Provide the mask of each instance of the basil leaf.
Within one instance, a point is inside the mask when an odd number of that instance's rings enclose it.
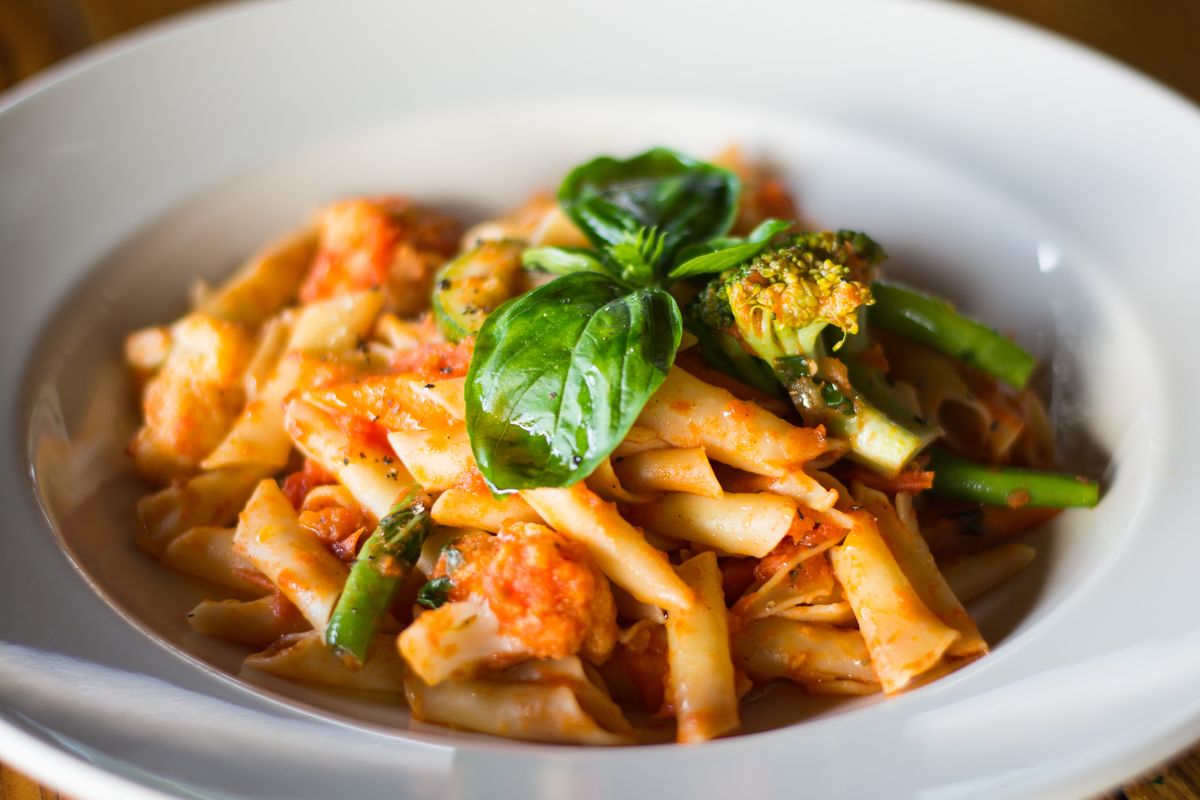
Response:
[[[582,272],[564,276],[503,305],[489,317],[478,335],[466,387],[466,411],[472,449],[481,473],[495,491],[568,486],[586,477],[620,443],[672,364],[681,338],[681,317],[674,299],[662,289],[650,288],[629,292],[613,279],[596,273]]]
[[[767,246],[775,236],[791,227],[795,223],[769,218],[754,229],[744,240],[732,237],[713,240],[686,248],[681,254],[681,262],[670,271],[668,279],[672,281],[704,274],[719,273],[736,266],[756,255]]]
[[[746,238],[747,241],[754,242],[767,243],[779,234],[796,225],[796,222],[789,220],[784,220],[773,218],[768,218],[759,224]]]
[[[580,272],[595,272],[612,275],[614,271],[609,268],[607,264],[600,259],[595,251],[583,248],[549,247],[527,248],[522,255],[522,265],[528,269],[539,269],[557,275],[564,275]]]
[[[733,173],[664,148],[655,148],[625,161],[603,156],[578,167],[567,176],[560,188],[558,198],[564,211],[598,248],[619,243],[642,228],[657,228],[663,239],[662,258],[667,261],[683,246],[724,235],[733,223],[741,183]]]
[[[610,246],[607,251],[611,259],[618,267],[620,281],[634,287],[652,285],[655,279],[658,264],[662,259],[664,239],[655,229],[640,228],[636,233],[626,234],[622,240]]]

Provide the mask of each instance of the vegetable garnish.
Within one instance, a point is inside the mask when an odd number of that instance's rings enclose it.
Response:
[[[397,590],[419,558],[421,547],[430,530],[429,497],[420,486],[413,484],[397,501],[364,544],[355,561],[325,631],[325,643],[352,669],[360,669],[365,662],[368,648],[381,618],[386,612]]]
[[[862,312],[874,302],[870,285],[874,266],[884,258],[883,250],[865,234],[848,231],[799,234],[754,256],[749,262],[712,280],[693,305],[694,330],[701,331],[704,345],[733,338],[771,369],[808,425],[822,424],[835,435],[849,441],[851,457],[887,475],[894,475],[937,434],[931,426],[919,424],[912,415],[900,410],[884,383],[846,354],[840,362],[830,362],[823,335],[828,329],[840,332],[841,340],[832,346],[835,351],[853,334],[856,348],[862,348],[865,331],[859,331]],[[754,373],[743,361],[739,373],[753,379]],[[726,346],[721,349],[727,359],[733,348]]]
[[[560,277],[497,308],[479,328],[465,392],[468,431],[475,460],[490,488],[497,493],[572,485],[590,474],[620,443],[673,364],[685,318],[668,288],[677,282],[716,274],[687,307],[687,324],[708,364],[768,394],[786,394],[808,426],[820,425],[849,444],[849,457],[885,476],[894,476],[942,432],[898,399],[882,369],[870,361],[868,323],[942,351],[1019,389],[1026,383],[1035,361],[1023,348],[957,312],[944,301],[875,280],[875,268],[886,255],[867,234],[851,231],[790,233],[795,221],[765,219],[746,237],[728,236],[741,190],[737,177],[725,170],[660,147],[624,161],[602,156],[571,171],[558,191],[559,204],[595,248],[538,247],[523,251],[521,264]]]
[[[931,448],[931,457],[928,467],[934,474],[932,494],[950,499],[966,500],[996,506],[1061,508],[1070,507],[1093,507],[1099,502],[1099,484],[1085,478],[1056,473],[1011,467],[995,467],[974,463],[957,457],[939,447]]]
[[[443,576],[429,581],[422,586],[417,595],[417,603],[423,607],[430,609],[437,609],[448,601],[450,592],[453,588],[453,584],[450,578]]]
[[[594,245],[596,250],[541,248],[525,253],[524,264],[561,275],[557,279],[500,307],[485,321],[478,335],[466,387],[467,420],[473,454],[484,478],[496,492],[572,485],[590,474],[619,444],[674,362],[682,331],[681,312],[666,286],[682,274],[698,274],[696,265],[681,273],[678,268],[739,246],[737,260],[743,260],[781,228],[776,223],[756,231],[761,241],[722,240],[733,223],[740,185],[733,173],[665,149],[655,149],[624,161],[602,156],[569,173],[558,193],[562,208]],[[698,245],[707,249],[687,253],[686,248]]]
[[[881,328],[921,343],[960,360],[1018,389],[1023,388],[1036,365],[1034,357],[1010,340],[981,323],[961,315],[947,301],[888,283],[878,282],[872,287],[876,302],[870,311],[871,322]]]

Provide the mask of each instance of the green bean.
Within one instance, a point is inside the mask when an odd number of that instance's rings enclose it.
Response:
[[[875,303],[870,308],[870,322],[883,329],[925,345],[958,359],[1018,389],[1023,388],[1036,364],[1034,357],[1007,338],[978,322],[961,315],[946,301],[888,283],[874,282],[871,288]]]
[[[927,469],[935,473],[931,492],[940,497],[984,503],[990,505],[1016,507],[1093,507],[1099,501],[1099,487],[1097,483],[1084,478],[1055,473],[1011,467],[993,467],[970,462],[955,456],[940,448],[933,448]]]
[[[419,485],[413,484],[380,522],[359,552],[325,631],[325,643],[352,669],[360,669],[366,660],[367,650],[381,618],[386,612],[397,590],[420,556],[420,551],[430,529],[429,498]]]

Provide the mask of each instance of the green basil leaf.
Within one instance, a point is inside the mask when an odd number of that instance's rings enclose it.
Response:
[[[658,388],[672,364],[681,338],[681,315],[673,298],[662,289],[650,288],[630,292],[611,278],[590,271],[564,276],[507,303],[489,316],[478,336],[466,386],[466,411],[472,449],[481,473],[495,491],[568,486],[586,477],[623,439],[652,393]]]
[[[583,248],[551,247],[527,248],[522,255],[522,265],[528,269],[537,269],[557,275],[564,275],[580,272],[594,272],[611,275],[615,272],[599,257],[596,251]]]
[[[794,223],[782,220],[768,219],[755,228],[744,240],[732,237],[713,240],[686,248],[680,255],[682,260],[669,272],[668,279],[673,281],[699,275],[723,272],[753,257],[766,247],[775,236],[791,227]]]
[[[746,237],[746,241],[762,243],[768,243],[777,235],[796,225],[794,221],[769,218],[762,222]]]
[[[662,259],[664,239],[656,229],[641,228],[635,233],[626,234],[622,240],[610,246],[607,252],[619,270],[619,279],[628,285],[636,287],[650,285],[654,282],[658,265]]]
[[[619,243],[642,228],[657,228],[663,239],[662,258],[668,262],[681,247],[724,235],[733,223],[741,183],[733,173],[664,148],[656,148],[626,160],[601,157],[578,167],[567,176],[559,190],[559,201],[564,211],[598,248]]]

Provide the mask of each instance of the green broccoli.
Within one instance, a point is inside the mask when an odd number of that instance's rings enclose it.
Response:
[[[883,377],[850,355],[842,362],[829,357],[824,334],[832,328],[841,332],[840,340],[831,346],[835,352],[852,335],[859,349],[866,333],[860,333],[861,311],[874,302],[870,287],[876,265],[885,257],[882,248],[864,234],[847,231],[801,234],[721,276],[719,289],[710,285],[702,296],[700,313],[708,326],[736,336],[748,351],[769,364],[807,424],[822,424],[834,435],[849,441],[851,457],[881,472],[894,475],[934,437],[936,431],[903,410],[889,395]]]
[[[765,362],[745,349],[735,335],[736,327],[729,304],[723,279],[718,277],[707,284],[691,303],[685,316],[685,327],[697,337],[702,358],[712,367],[770,395],[780,395],[780,387],[770,366]]]

